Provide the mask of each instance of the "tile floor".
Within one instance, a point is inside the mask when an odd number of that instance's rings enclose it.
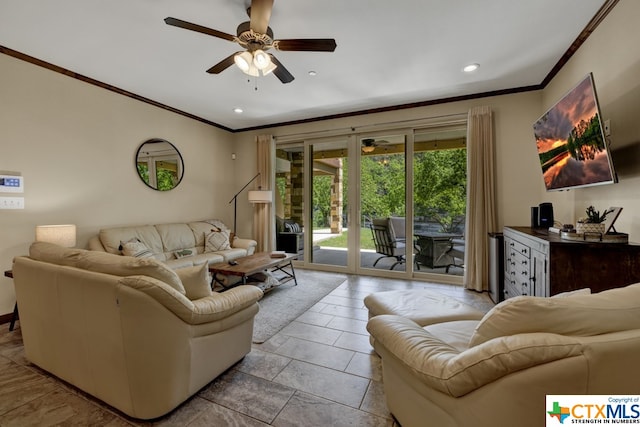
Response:
[[[167,416],[148,423],[131,419],[69,385],[53,377],[25,360],[19,327],[10,333],[7,325],[0,325],[0,426],[56,425],[133,426],[159,425],[182,426],[397,426],[385,405],[380,360],[370,346],[366,329],[367,312],[362,299],[371,292],[396,289],[433,289],[485,310],[494,306],[487,295],[449,285],[358,276],[349,276],[343,284],[263,344],[254,344],[252,352],[229,370]]]

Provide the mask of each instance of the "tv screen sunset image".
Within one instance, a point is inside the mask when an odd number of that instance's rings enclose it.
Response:
[[[545,184],[547,190],[556,190],[573,187],[613,182],[613,173],[606,144],[602,132],[595,93],[590,74],[540,118],[534,125],[534,132]]]

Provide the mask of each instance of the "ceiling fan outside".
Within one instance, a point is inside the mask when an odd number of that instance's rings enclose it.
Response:
[[[308,51],[333,52],[337,46],[334,39],[274,39],[273,30],[268,26],[273,6],[273,0],[252,0],[251,5],[248,9],[250,20],[237,26],[236,36],[175,18],[169,16],[164,20],[166,24],[212,36],[237,43],[246,50],[233,53],[207,70],[211,74],[218,74],[235,63],[244,73],[252,76],[267,75],[273,72],[282,83],[289,83],[294,80],[294,76],[273,55],[265,52],[272,48],[281,51]]]

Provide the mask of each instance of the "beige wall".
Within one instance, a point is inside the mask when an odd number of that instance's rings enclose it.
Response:
[[[26,253],[34,237],[34,227],[38,224],[76,223],[78,230],[77,247],[85,247],[89,238],[104,226],[124,224],[141,224],[218,217],[231,224],[232,208],[227,204],[235,190],[234,164],[229,160],[234,149],[233,134],[4,55],[0,55],[0,171],[21,172],[25,182],[25,210],[0,210],[0,270],[10,269],[13,257]],[[139,179],[134,167],[134,157],[139,144],[153,136],[170,140],[184,156],[185,172],[182,183],[171,192],[157,192],[146,187]],[[11,280],[1,277],[0,282],[0,314],[10,313],[15,299]]]
[[[616,226],[617,230],[629,234],[631,241],[640,241],[640,166],[640,51],[636,42],[640,39],[640,27],[637,22],[640,12],[640,2],[633,0],[621,0],[561,71],[543,91],[542,112],[548,108],[589,72],[593,74],[603,119],[611,121],[611,140],[612,156],[619,178],[619,184],[585,188],[571,191],[563,202],[571,211],[570,215],[556,217],[561,221],[574,223],[576,219],[582,217],[587,206],[594,205],[599,211],[611,206],[624,207]],[[554,204],[554,208],[562,203],[558,199]]]

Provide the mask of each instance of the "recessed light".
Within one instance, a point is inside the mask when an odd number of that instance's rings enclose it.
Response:
[[[312,70],[307,73],[311,76],[316,76],[317,74],[317,72]]]
[[[474,71],[478,69],[480,65],[476,63],[466,65],[463,69],[463,71],[469,73]]]
[[[238,114],[239,114],[243,113],[243,109],[238,107],[237,107],[233,109],[234,112]]]

